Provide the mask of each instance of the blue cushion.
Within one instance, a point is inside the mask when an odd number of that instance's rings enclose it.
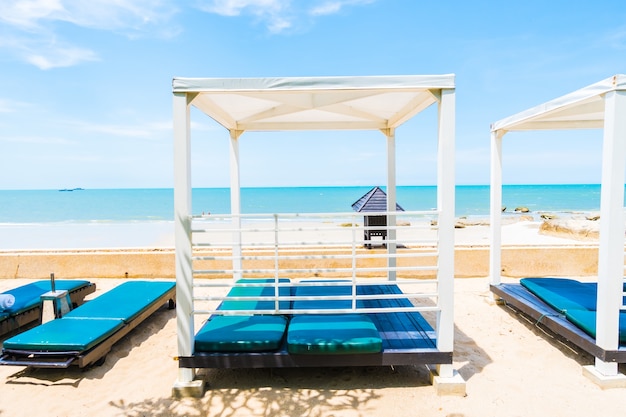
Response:
[[[586,333],[596,339],[596,319],[597,315],[596,311],[582,310],[567,310],[565,313],[567,319]],[[619,343],[626,343],[626,312],[620,312],[619,321]]]
[[[103,318],[120,319],[126,321],[130,321],[149,306],[156,302],[175,286],[175,282],[153,281],[127,281],[120,285],[75,309],[66,314],[64,317],[79,318]]]
[[[4,349],[52,352],[83,351],[91,348],[105,339],[124,325],[123,320],[107,319],[80,319],[63,318],[50,321],[6,340],[3,344]]]
[[[287,345],[289,353],[298,354],[350,354],[379,353],[382,349],[382,340],[376,326],[366,315],[358,314],[331,314],[327,315],[299,315],[292,318],[287,333]]]
[[[273,297],[275,294],[275,289],[273,286],[275,279],[241,279],[236,282],[238,284],[268,284],[263,286],[232,287],[227,296],[228,297]],[[218,309],[225,310],[275,310],[275,301],[243,300],[225,300]],[[292,290],[288,287],[279,287],[279,296],[289,296]],[[291,303],[289,300],[279,301],[279,307],[282,309],[289,309]],[[284,278],[279,279],[279,283],[287,283],[291,280]]]
[[[557,311],[563,312],[575,309],[595,311],[597,302],[597,283],[583,283],[572,279],[558,278],[522,278],[519,283]]]
[[[195,337],[195,350],[205,352],[257,352],[278,350],[282,343],[287,324],[287,318],[280,315],[257,315],[253,316],[214,316],[204,325]]]
[[[43,280],[34,282],[3,292],[3,294],[12,294],[15,298],[15,304],[10,308],[3,311],[13,314],[17,314],[21,312],[32,308],[41,305],[41,295],[47,292],[51,291],[51,284],[49,280]],[[90,284],[90,282],[85,280],[55,280],[55,290],[62,290],[73,291]]]

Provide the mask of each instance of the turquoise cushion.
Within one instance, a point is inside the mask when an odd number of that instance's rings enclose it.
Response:
[[[123,320],[105,319],[72,319],[63,317],[43,324],[6,340],[3,344],[4,349],[54,352],[75,351],[84,351],[89,349],[105,339],[124,325]]]
[[[596,336],[596,311],[580,310],[568,310],[565,314],[567,319],[586,333],[595,339]],[[626,343],[626,312],[620,312],[619,323],[619,342]]]
[[[257,352],[278,350],[281,346],[288,320],[284,316],[276,315],[261,315],[259,316],[214,316],[204,325],[195,337],[195,350],[203,352]]]
[[[52,290],[51,289],[50,280],[43,280],[34,282],[3,292],[3,294],[12,294],[15,298],[15,304],[10,308],[3,311],[13,314],[17,314],[21,312],[37,306],[41,304],[41,295]],[[89,281],[81,280],[55,280],[55,290],[62,290],[73,291],[82,287],[89,285]]]
[[[315,281],[302,281],[305,282],[345,282],[349,285],[317,286],[296,286],[294,295],[306,297],[321,296],[348,296],[352,294],[352,287],[350,281],[340,280],[329,280],[327,281],[317,280]],[[353,306],[351,300],[294,300],[293,307],[296,310],[313,310],[336,309],[349,309]]]
[[[287,333],[287,344],[289,353],[298,354],[335,354],[378,353],[382,351],[382,340],[376,326],[366,315],[356,314],[331,314],[327,315],[299,315],[292,318]]]
[[[238,284],[268,284],[264,286],[232,287],[227,296],[230,297],[273,297],[275,294],[275,288],[272,286],[275,280],[271,279],[241,279],[236,282]],[[219,309],[224,310],[275,310],[275,301],[243,300],[226,300],[220,305]],[[279,296],[290,296],[291,292],[291,287],[279,287]],[[279,307],[282,309],[289,309],[291,303],[289,300],[279,301]],[[289,279],[283,278],[278,281],[281,283],[290,283]]]
[[[127,281],[101,295],[94,299],[67,313],[64,317],[73,318],[101,318],[120,319],[126,321],[130,321],[149,306],[156,302],[175,286],[175,282],[151,281]]]
[[[557,311],[562,312],[568,311],[574,309],[595,311],[597,300],[597,284],[593,283],[583,283],[575,280],[562,278],[525,278],[520,280],[521,285],[523,286]]]

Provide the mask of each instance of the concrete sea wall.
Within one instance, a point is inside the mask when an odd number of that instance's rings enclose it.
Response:
[[[0,252],[0,279],[23,278],[48,278],[52,272],[59,278],[175,278],[175,257],[173,249],[147,249],[143,250],[94,250],[20,251]],[[502,275],[512,277],[543,276],[592,276],[597,274],[597,264],[598,250],[597,246],[530,246],[502,247]],[[484,246],[460,247],[455,248],[455,277],[481,277],[489,275],[489,246]],[[282,268],[301,268],[305,266],[309,268],[350,268],[350,260],[323,259],[319,260],[307,260],[307,264],[281,264]],[[398,260],[398,266],[408,261],[413,265],[432,265],[437,261],[432,257],[417,257]],[[224,261],[214,261],[208,260],[195,267],[205,269],[229,269],[229,264]],[[410,271],[398,275],[409,277],[431,277],[435,274],[431,271]],[[381,265],[382,259],[371,258],[360,261],[358,267],[372,267]],[[273,268],[273,261],[257,261],[254,268]],[[319,273],[318,277],[338,276],[338,273]],[[290,274],[293,278],[312,277],[310,273],[306,275]],[[400,249],[404,251],[413,251],[418,255],[423,249]],[[359,253],[369,253],[384,252],[379,249]],[[216,273],[213,277],[224,277]],[[352,253],[346,249],[345,254]]]

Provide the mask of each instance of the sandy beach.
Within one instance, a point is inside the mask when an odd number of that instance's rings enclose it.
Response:
[[[486,277],[455,279],[455,335],[454,366],[467,383],[466,396],[439,396],[429,381],[427,368],[422,366],[252,370],[209,370],[202,374],[210,387],[203,398],[175,400],[171,396],[171,389],[177,375],[175,311],[163,308],[115,345],[102,366],[83,370],[75,369],[59,370],[0,366],[0,416],[77,416],[86,414],[104,416],[437,416],[445,417],[499,416],[622,416],[625,389],[602,390],[582,375],[582,366],[593,364],[593,358],[504,307],[494,303]],[[516,238],[515,244],[575,244],[579,241],[539,234],[535,224],[516,223],[509,239]],[[477,244],[488,238],[488,227],[473,226],[457,230],[458,239]],[[87,298],[94,297],[120,283],[121,279],[93,279],[99,289]],[[0,283],[0,291],[26,283],[27,279],[2,279]]]
[[[626,389],[602,390],[582,375],[581,366],[593,363],[593,358],[576,350],[503,307],[493,304],[486,278],[456,280],[455,342],[454,365],[467,383],[466,397],[439,396],[430,384],[426,367],[345,368],[208,371],[204,376],[210,387],[202,399],[173,400],[169,394],[177,374],[175,312],[163,308],[117,344],[109,354],[104,365],[86,370],[36,370],[18,367],[0,367],[0,416],[80,416],[86,414],[104,416],[407,416],[587,416],[592,415],[623,416],[623,399]],[[120,280],[97,280],[98,293],[115,286]],[[0,290],[24,282],[2,280]]]

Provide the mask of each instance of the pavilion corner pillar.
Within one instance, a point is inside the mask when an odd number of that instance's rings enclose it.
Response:
[[[241,197],[240,174],[239,138],[244,131],[238,130],[230,130],[230,195],[233,235],[232,256],[233,278],[235,281],[242,278],[242,243],[241,220]]]
[[[193,355],[194,322],[192,314],[193,308],[192,242],[191,235],[191,163],[190,118],[189,105],[194,96],[183,93],[174,93],[173,98],[174,166],[174,202],[175,220],[174,225],[175,247],[177,338],[178,346],[178,356],[189,356]],[[179,368],[176,385],[182,387],[192,382],[194,378],[194,369],[184,368]]]
[[[624,174],[626,166],[626,120],[623,116],[626,112],[626,91],[611,91],[605,95],[605,112],[603,148],[599,246],[598,259],[598,280],[596,330],[597,328],[596,342],[598,346],[606,350],[617,350],[619,345],[619,314],[622,303],[624,268]],[[595,368],[602,375],[609,376],[618,375],[618,364],[614,362],[606,362],[596,357]]]
[[[490,285],[499,285],[501,282],[501,274],[502,270],[501,263],[501,235],[502,201],[502,147],[504,132],[501,131],[491,132],[491,158],[490,203],[490,234],[491,240],[489,269]]]
[[[397,250],[396,235],[396,216],[390,213],[395,212],[397,199],[396,194],[396,152],[395,129],[385,129],[387,140],[387,199],[386,203],[387,217],[387,252],[388,254],[387,259],[388,281],[396,281],[396,267],[397,263],[396,254]]]
[[[454,281],[455,197],[455,89],[442,89],[438,109],[438,164],[437,207],[439,212],[438,229],[439,252],[438,261],[438,297],[439,311],[437,317],[437,346],[440,351],[452,352],[454,347]],[[453,365],[442,364],[438,366],[438,375],[443,378],[452,378],[454,374]]]

